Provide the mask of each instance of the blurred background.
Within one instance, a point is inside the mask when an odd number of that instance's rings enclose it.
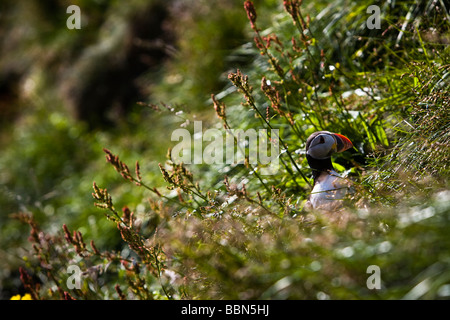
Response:
[[[266,58],[261,56],[253,41],[254,36],[241,0],[45,0],[0,0],[0,300],[24,292],[17,269],[28,259],[30,244],[27,240],[31,228],[11,216],[16,213],[31,213],[42,229],[49,233],[62,233],[61,225],[83,232],[84,239],[95,239],[98,249],[121,250],[124,246],[114,223],[110,223],[93,203],[92,186],[93,180],[114,195],[115,207],[132,206],[136,214],[143,214],[148,206],[148,192],[124,181],[105,160],[102,148],[107,148],[128,164],[140,163],[143,177],[147,185],[166,186],[157,164],[165,161],[172,131],[188,120],[202,120],[204,130],[209,124],[220,129],[211,99],[212,92],[223,98],[236,91],[227,78],[228,73],[240,69],[250,72],[259,88],[261,76],[270,70]],[[312,109],[316,108],[317,121],[344,134],[350,134],[357,148],[341,158],[344,167],[355,166],[361,173],[368,157],[378,146],[387,152],[372,158],[372,168],[395,172],[403,163],[393,161],[407,155],[416,157],[406,164],[410,171],[401,182],[379,174],[368,177],[371,187],[382,189],[392,198],[371,194],[376,201],[397,204],[406,198],[406,185],[428,193],[405,205],[403,212],[416,212],[426,198],[439,219],[423,227],[424,246],[420,246],[417,230],[411,227],[408,242],[387,258],[381,257],[377,262],[392,266],[390,280],[394,287],[398,284],[402,290],[387,292],[384,298],[406,293],[430,273],[416,279],[415,275],[431,266],[442,276],[430,292],[434,298],[439,290],[445,298],[449,296],[449,239],[447,231],[449,210],[448,185],[448,143],[448,111],[448,95],[441,94],[448,85],[449,16],[440,1],[378,1],[384,16],[382,30],[368,30],[365,26],[367,4],[363,1],[316,1],[304,5],[314,22],[311,30],[321,35],[310,44],[313,56],[333,62],[324,70],[306,70],[312,63],[305,52],[294,52],[298,59],[286,63],[285,68],[306,81],[317,80],[325,103],[313,106],[305,112],[298,107],[295,120],[302,125],[302,136],[314,129],[305,125],[305,114],[315,121]],[[280,266],[271,260],[262,269],[258,259],[249,263],[263,276],[243,289],[240,297],[235,289],[237,282],[230,276],[221,287],[231,298],[260,297],[311,297],[295,291],[301,280],[291,276],[296,269],[289,259],[306,255],[279,252],[278,248],[257,242],[258,254],[270,249],[275,261],[287,265],[284,275],[279,273]],[[254,0],[259,24],[265,36],[276,30],[286,47],[296,30],[281,0]],[[343,75],[336,76],[336,92],[342,93],[350,112],[343,112],[328,93],[329,87],[313,73],[334,77],[340,65]],[[247,125],[255,118],[241,109],[242,99],[231,100],[237,107],[230,109],[230,122]],[[81,8],[81,30],[66,28],[67,7],[74,4]],[[341,258],[350,278],[361,276],[353,268],[363,264],[355,258],[359,250],[354,256]],[[213,188],[224,177],[213,170],[199,167],[204,172],[203,181]],[[425,188],[411,179],[426,171],[430,173],[436,187]],[[369,239],[385,240],[368,234],[367,242],[360,241],[362,262],[369,254],[367,248],[379,248]],[[279,295],[276,285],[286,274],[294,290]],[[303,148],[303,141],[287,130],[287,141],[296,149]],[[389,240],[394,252],[396,240],[401,244],[403,229],[397,229]],[[429,260],[423,253],[435,242],[442,244]],[[342,232],[336,239],[347,239],[336,247],[345,248],[355,239],[344,238],[352,233]],[[403,118],[418,120],[417,130],[409,132]],[[312,91],[296,92],[298,82],[287,83],[295,94],[313,97]],[[333,282],[325,276],[314,283],[315,273],[311,278],[315,288]],[[361,290],[356,286],[349,296],[336,289],[337,297],[357,297]],[[410,257],[418,246],[421,252],[410,264],[397,257]],[[244,293],[249,288],[258,288],[259,283],[266,295]],[[288,197],[304,189],[286,184]],[[373,96],[355,94],[374,84]],[[282,51],[271,48],[283,63],[288,60]],[[283,239],[288,242],[299,233],[297,229]],[[332,122],[340,116],[349,126]],[[289,181],[290,176],[280,174],[279,181]],[[391,215],[390,226],[396,226],[397,217]],[[423,73],[414,68],[424,61]],[[259,93],[257,102],[265,100],[264,94]],[[416,144],[410,144],[410,137],[417,137]],[[438,92],[442,96],[432,98],[430,93]],[[436,150],[430,156],[422,150]],[[415,36],[419,28],[423,38]],[[337,283],[345,283],[344,274]],[[380,218],[373,226],[385,222]],[[410,21],[401,32],[404,21]]]
[[[242,1],[139,0],[125,1],[94,0],[68,1],[17,1],[3,0],[0,5],[0,299],[8,298],[20,285],[17,268],[22,258],[20,248],[26,245],[28,228],[9,217],[12,212],[31,212],[44,227],[59,231],[62,223],[81,229],[88,237],[101,235],[100,247],[106,243],[118,243],[120,236],[109,231],[115,227],[108,223],[92,204],[92,181],[118,189],[119,194],[124,194],[123,202],[143,201],[139,190],[128,190],[114,170],[110,170],[104,159],[103,146],[120,152],[123,161],[147,160],[143,163],[147,181],[162,181],[157,162],[164,162],[170,132],[180,124],[138,103],[167,103],[206,120],[216,116],[209,100],[211,93],[221,90],[227,81],[227,71],[246,64],[249,58],[242,55],[226,60],[231,51],[251,39]],[[67,6],[77,4],[81,10],[81,29],[69,30],[65,24],[71,13],[66,13]],[[273,1],[266,1],[262,7],[266,11],[281,4]]]

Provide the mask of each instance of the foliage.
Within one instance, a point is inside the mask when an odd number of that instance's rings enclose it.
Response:
[[[272,175],[263,175],[264,164],[249,163],[250,146],[242,146],[245,156],[242,163],[211,166],[176,163],[170,158],[158,166],[164,181],[147,178],[142,164],[148,160],[143,156],[131,167],[111,147],[103,149],[108,163],[126,180],[123,185],[136,196],[127,198],[127,192],[105,189],[106,181],[93,182],[94,204],[100,208],[124,246],[105,241],[99,250],[93,233],[87,246],[86,234],[63,224],[59,231],[42,229],[34,214],[18,213],[13,216],[31,227],[29,240],[32,246],[20,271],[23,286],[33,299],[392,299],[445,298],[449,296],[449,246],[450,196],[448,187],[448,122],[449,27],[447,9],[432,2],[417,4],[399,1],[382,6],[383,25],[380,31],[366,28],[366,3],[341,1],[307,5],[297,1],[284,1],[283,10],[272,15],[271,27],[264,29],[253,2],[245,1],[244,8],[250,23],[254,46],[246,43],[230,55],[247,57],[252,63],[228,74],[229,86],[212,96],[211,103],[224,133],[233,134],[232,129],[279,129],[279,136],[266,136],[269,141],[277,140],[280,145],[280,169]],[[334,158],[334,166],[342,172],[347,168],[355,189],[341,211],[329,213],[306,211],[303,206],[310,191],[310,170],[301,151],[308,135],[317,130],[327,130],[350,136],[355,148]],[[380,267],[382,283],[381,290],[370,290],[366,284],[368,266]],[[70,275],[66,269],[74,264],[83,270],[81,288],[69,290]],[[152,110],[169,110],[166,120],[181,116],[176,107],[150,103]],[[194,119],[183,113],[183,126],[191,127]]]

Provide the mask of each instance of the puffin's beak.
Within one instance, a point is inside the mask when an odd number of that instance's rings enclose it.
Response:
[[[337,133],[333,133],[334,137],[336,138],[337,144],[337,148],[336,152],[342,152],[353,147],[353,145],[351,141],[346,137],[343,135]]]

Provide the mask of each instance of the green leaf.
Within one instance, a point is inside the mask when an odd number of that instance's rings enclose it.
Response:
[[[388,147],[389,145],[389,141],[387,137],[386,133],[382,125],[381,121],[379,121],[378,124],[375,124],[374,127],[375,134],[379,142],[380,141],[383,145],[383,146]]]
[[[370,146],[374,151],[376,148],[376,138],[370,130],[360,113],[359,115],[359,119],[361,120],[360,122],[364,129],[367,135],[368,141]]]

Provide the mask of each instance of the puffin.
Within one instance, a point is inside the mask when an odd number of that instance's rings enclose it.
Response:
[[[352,143],[348,138],[343,135],[326,131],[318,131],[311,134],[306,141],[306,157],[309,165],[312,170],[312,176],[314,181],[312,190],[306,205],[306,209],[316,209],[328,211],[334,211],[342,208],[342,201],[349,190],[350,186],[349,181],[338,174],[333,167],[331,160],[331,156],[335,153],[342,152],[353,147]]]

